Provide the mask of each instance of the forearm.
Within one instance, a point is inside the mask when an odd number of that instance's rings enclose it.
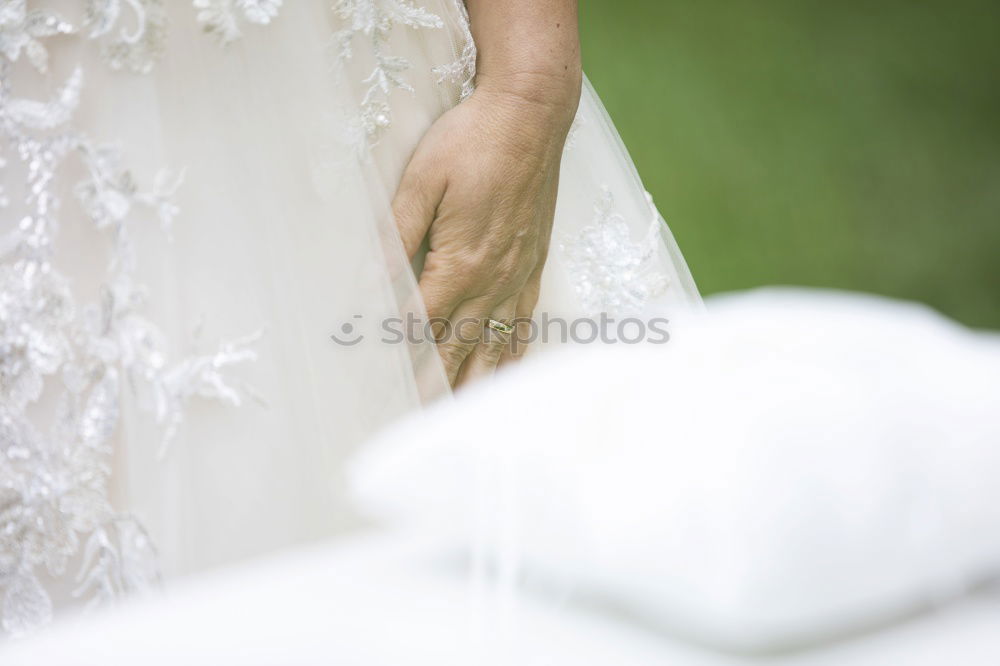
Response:
[[[577,0],[467,0],[473,34],[478,48],[477,71],[477,87],[519,96],[530,103],[547,107],[557,120],[571,121],[578,105],[582,78],[578,29]]]

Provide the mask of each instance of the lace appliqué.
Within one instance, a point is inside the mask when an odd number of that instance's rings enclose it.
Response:
[[[336,32],[334,37],[337,48],[337,60],[342,67],[354,58],[354,41],[361,36],[368,41],[375,67],[363,81],[366,87],[353,123],[355,131],[370,145],[376,143],[380,137],[392,124],[392,114],[389,102],[390,93],[395,90],[414,91],[402,76],[412,66],[407,59],[392,53],[388,44],[389,35],[396,26],[404,26],[416,29],[441,29],[445,25],[440,17],[412,4],[407,0],[339,0],[334,7],[335,14],[346,22],[346,27]]]
[[[239,26],[242,21],[265,26],[276,17],[284,0],[193,0],[193,5],[198,11],[197,18],[206,32],[216,35],[222,44],[226,44],[239,38],[243,35]]]
[[[471,31],[470,19],[464,0],[454,0],[460,19],[460,27],[463,44],[456,60],[448,64],[434,67],[433,72],[438,75],[438,84],[447,83],[460,84],[460,92],[459,101],[463,101],[474,93],[475,85],[477,50]]]
[[[660,228],[662,223],[650,200],[653,217],[645,236],[637,242],[632,240],[630,230],[623,217],[615,211],[613,194],[605,186],[595,205],[595,220],[575,235],[561,244],[561,251],[576,292],[584,308],[591,314],[607,313],[616,316],[626,316],[640,314],[650,300],[663,294],[669,284],[669,277],[662,272],[660,257]]]
[[[26,7],[26,0],[16,0],[12,2],[6,2],[0,10],[0,53],[9,61],[17,61],[23,51],[34,67],[41,72],[47,72],[48,53],[40,39],[60,34],[69,34],[74,32],[74,27],[54,12],[36,9],[29,12]]]
[[[16,97],[11,90],[12,68],[26,61],[39,72],[48,67],[41,38],[74,33],[74,27],[54,13],[25,12],[24,1],[0,4],[0,167],[11,171],[6,180],[24,177],[25,195],[14,201],[10,191],[0,195],[6,218],[19,220],[0,239],[0,622],[9,634],[21,634],[49,621],[53,605],[38,576],[43,570],[53,576],[65,575],[71,562],[82,554],[75,595],[98,603],[150,585],[158,579],[154,546],[135,517],[115,510],[108,498],[113,438],[119,418],[118,407],[123,387],[128,385],[165,428],[164,445],[176,430],[185,403],[195,395],[238,404],[242,395],[221,376],[224,366],[254,359],[249,339],[222,345],[217,352],[170,363],[161,332],[140,314],[147,291],[133,279],[138,258],[131,243],[132,226],[151,216],[167,229],[178,212],[172,201],[182,175],[163,170],[148,190],[141,189],[113,147],[99,144],[70,125],[83,88],[83,71],[77,67],[46,102]],[[110,253],[104,282],[93,302],[80,302],[71,292],[70,281],[52,262],[61,224],[58,171],[73,161],[84,175],[72,190],[93,230],[109,238]],[[107,46],[111,64],[143,71],[151,53],[138,39],[122,50]],[[116,1],[91,2],[92,38],[102,40],[117,20]],[[54,416],[35,414],[43,396],[54,408]],[[129,0],[132,10],[148,9],[160,3]],[[148,24],[127,37],[148,34]],[[52,426],[37,427],[36,418]]]
[[[137,73],[145,74],[151,71],[155,63],[165,53],[167,36],[167,20],[163,0],[87,0],[84,24],[88,31],[88,37],[101,43],[102,56],[112,69],[124,69]]]

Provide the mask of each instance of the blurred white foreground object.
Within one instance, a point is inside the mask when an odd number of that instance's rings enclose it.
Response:
[[[1000,641],[996,639],[1000,608],[996,598],[974,598],[944,612],[853,641],[793,655],[765,659],[722,654],[659,635],[619,619],[524,600],[513,624],[484,626],[464,580],[432,571],[400,542],[369,535],[346,543],[302,549],[179,582],[165,598],[129,604],[111,612],[62,622],[27,640],[0,645],[0,664],[7,666],[446,666],[880,666],[901,664],[907,666],[994,666],[1000,662]]]
[[[683,632],[732,648],[770,648],[811,641],[886,620],[953,595],[995,570],[1000,552],[996,383],[1000,362],[997,340],[968,332],[921,308],[867,298],[791,292],[757,292],[717,303],[712,315],[664,347],[605,350],[545,358],[384,435],[356,469],[359,488],[369,507],[397,525],[398,531],[300,550],[174,584],[164,598],[127,605],[107,614],[65,621],[26,641],[0,645],[0,664],[12,666],[308,665],[385,666],[886,666],[993,666],[1000,662],[1000,602],[989,590],[932,612],[846,640],[819,644],[792,654],[747,657],[695,645],[676,636]],[[550,583],[568,579],[602,606],[553,605],[526,593],[505,617],[470,592],[467,578],[437,567],[428,555],[466,547],[472,526],[512,565],[518,557]]]
[[[402,529],[437,537],[443,548],[464,548],[473,533],[501,536],[487,544],[511,572],[519,560],[529,573],[616,607],[660,629],[740,650],[767,650],[795,646],[878,625],[955,596],[996,573],[1000,565],[1000,344],[995,337],[972,332],[921,306],[835,292],[771,289],[716,300],[703,321],[687,324],[669,345],[601,347],[542,358],[429,413],[398,424],[367,449],[354,470],[358,496],[372,513]]]

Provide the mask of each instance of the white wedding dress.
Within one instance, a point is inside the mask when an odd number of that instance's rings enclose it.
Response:
[[[448,390],[433,345],[416,337],[404,345],[380,337],[383,320],[421,316],[416,281],[397,237],[388,204],[414,145],[435,118],[473,92],[476,53],[461,0],[3,0],[0,4],[0,130],[3,134],[0,245],[0,587],[3,631],[17,634],[49,621],[55,607],[106,601],[156,583],[162,576],[194,571],[334,533],[352,522],[340,479],[342,459],[380,426]],[[676,316],[701,304],[686,266],[588,83],[564,155],[553,243],[537,311],[560,317]]]

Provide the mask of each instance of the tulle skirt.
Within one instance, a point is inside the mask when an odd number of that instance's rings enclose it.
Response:
[[[334,533],[354,522],[341,482],[341,463],[365,438],[402,413],[450,393],[433,344],[421,333],[422,309],[415,275],[396,234],[389,204],[415,144],[435,119],[470,93],[476,56],[463,5],[449,0],[424,0],[422,11],[387,15],[378,3],[285,2],[276,14],[238,16],[239,24],[211,12],[212,3],[143,2],[145,26],[128,16],[129,2],[104,34],[70,2],[53,3],[79,31],[45,40],[49,67],[43,76],[20,59],[10,72],[9,87],[20,98],[64,102],[73,109],[68,126],[90,138],[88,159],[64,166],[45,184],[62,200],[52,265],[61,272],[78,306],[68,318],[81,321],[110,298],[110,322],[122,309],[114,277],[129,272],[128,310],[142,313],[141,336],[120,335],[105,363],[118,369],[113,389],[122,410],[113,427],[110,489],[112,506],[143,524],[165,575],[194,571]],[[687,268],[592,88],[585,82],[579,113],[567,139],[552,244],[537,312],[571,322],[604,316],[672,318],[701,305]],[[130,35],[156,28],[166,38],[146,64],[138,51],[114,50]],[[47,372],[43,396],[26,409],[41,429],[60,390],[55,370]],[[17,200],[32,167],[14,159],[4,175],[7,195]],[[590,334],[557,326],[540,349]],[[123,367],[150,348],[158,355],[136,371]],[[101,165],[96,146],[114,145],[115,162]],[[16,228],[19,218],[7,210],[3,232]],[[155,374],[152,392],[142,383]]]

